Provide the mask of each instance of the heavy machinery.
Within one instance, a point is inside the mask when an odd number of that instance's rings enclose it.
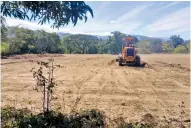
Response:
[[[138,66],[142,65],[141,64],[141,60],[139,56],[138,56],[133,43],[134,42],[134,38],[132,37],[127,37],[126,39],[125,37],[122,47],[122,52],[121,52],[116,60],[117,62],[118,60],[119,66],[127,65]]]

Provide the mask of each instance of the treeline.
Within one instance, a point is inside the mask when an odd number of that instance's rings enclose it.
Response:
[[[139,53],[189,53],[190,51],[190,40],[185,41],[178,35],[175,35],[171,36],[169,40],[162,42],[162,40],[158,39],[142,40],[139,42],[138,47],[139,49],[137,50],[141,52]]]
[[[55,33],[48,33],[42,30],[38,30],[34,31],[27,29],[15,27],[9,27],[7,33],[7,38],[5,38],[2,40],[1,49],[2,54],[6,55],[7,54],[15,54],[34,53],[57,53],[62,52],[60,40],[59,36]]]
[[[50,53],[73,54],[120,54],[124,37],[130,36],[135,39],[135,45],[139,53],[188,53],[190,50],[190,41],[185,41],[179,36],[174,35],[170,37],[170,40],[163,42],[159,39],[138,40],[136,36],[126,35],[118,31],[112,32],[112,35],[107,38],[106,40],[100,39],[95,36],[79,34],[66,36],[61,38],[57,33],[48,33],[43,30],[37,30],[35,31],[23,28],[15,27],[8,27],[2,32],[1,53],[3,55],[21,54],[30,53]]]

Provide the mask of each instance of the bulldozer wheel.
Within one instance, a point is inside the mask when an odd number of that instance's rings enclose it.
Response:
[[[136,58],[136,66],[140,66],[141,65],[141,61],[140,56],[137,55]]]
[[[123,64],[123,62],[122,58],[119,58],[118,62],[119,60],[119,66],[123,66],[122,62]]]

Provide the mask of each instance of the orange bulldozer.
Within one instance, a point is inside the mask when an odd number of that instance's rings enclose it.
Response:
[[[122,51],[116,60],[117,62],[118,60],[119,66],[127,65],[136,66],[140,66],[141,64],[141,60],[139,56],[138,56],[133,43],[134,42],[134,38],[132,37],[126,37],[124,40],[122,47]]]

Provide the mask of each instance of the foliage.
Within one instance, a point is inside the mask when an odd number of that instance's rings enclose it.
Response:
[[[162,48],[163,48],[163,52],[168,53],[172,53],[173,52],[173,48],[168,42],[164,42],[166,43],[163,43]]]
[[[152,53],[161,53],[162,51],[162,45],[161,40],[157,39],[153,39],[150,44],[151,49]]]
[[[187,42],[185,46],[188,52],[190,52],[190,40],[188,41]]]
[[[186,47],[182,45],[178,45],[174,50],[173,52],[176,53],[186,53],[187,51]]]
[[[1,44],[1,55],[5,55],[8,54],[8,47],[7,43],[3,42]]]
[[[7,29],[6,22],[5,18],[1,15],[1,39],[2,41],[6,41],[7,39]]]
[[[73,35],[66,37],[65,36],[62,40],[62,44],[64,48],[65,47],[70,54],[72,53],[85,54],[96,54],[98,51],[97,47],[98,39],[97,37],[88,35],[76,34],[78,35]]]
[[[148,54],[152,53],[150,47],[150,41],[148,40],[143,40],[139,41],[139,42],[137,46],[137,52],[141,54]]]
[[[184,40],[179,36],[181,35],[174,35],[170,37],[172,43],[175,49],[178,45],[182,45],[184,42]]]
[[[23,128],[36,127],[40,128],[47,127],[54,127],[59,128],[57,127],[66,128],[103,128],[105,124],[105,122],[104,117],[102,113],[96,110],[88,110],[77,113],[73,115],[68,115],[60,113],[54,112],[56,111],[51,111],[44,114],[45,113],[40,113],[36,115],[32,114],[29,110],[25,109],[16,109],[11,107],[7,107],[2,109],[1,114],[2,127],[4,128],[11,127],[18,127]]]
[[[36,53],[58,53],[65,54],[63,53],[72,54],[119,54],[121,51],[123,41],[124,37],[126,37],[130,36],[134,38],[136,42],[134,42],[136,49],[137,47],[138,53],[148,54],[153,52],[154,53],[162,53],[160,52],[168,53],[172,53],[174,50],[174,45],[172,41],[160,42],[162,41],[158,39],[142,40],[138,41],[138,39],[134,36],[128,35],[128,36],[123,33],[116,31],[112,32],[112,35],[107,37],[109,38],[104,40],[96,37],[96,36],[80,34],[70,35],[65,36],[62,38],[56,33],[50,33],[46,32],[43,30],[39,30],[33,31],[28,29],[16,27],[10,27],[6,28],[8,29],[7,33],[8,37],[5,41],[8,47],[8,51],[4,54],[2,55],[15,54]],[[189,46],[189,41],[183,43],[183,44],[186,48],[185,52],[189,52],[190,47]]]
[[[126,35],[118,31],[115,31],[111,33],[113,35],[109,38],[108,42],[109,40],[110,46],[109,44],[110,53],[115,54],[119,54],[120,53],[122,48],[123,40],[126,36]]]
[[[34,31],[27,29],[15,27],[8,27],[9,32],[8,33],[8,38],[6,42],[7,42],[8,47],[9,51],[8,49],[9,54],[15,54],[32,53],[63,53],[62,47],[61,46],[60,37],[55,33],[48,33],[42,30],[38,30]]]
[[[136,48],[136,52],[139,54],[151,54],[152,53],[150,49],[138,48]]]
[[[77,24],[78,20],[84,20],[84,18],[86,23],[87,19],[87,13],[89,12],[93,18],[93,12],[91,8],[82,1],[35,1],[3,1],[1,5],[1,13],[4,15],[2,16],[18,18],[19,19],[24,20],[26,19],[32,21],[32,20],[37,21],[42,25],[47,23],[52,23],[52,27],[58,28],[69,24],[71,21],[74,25],[75,26]]]
[[[16,109],[13,107],[7,106],[1,109],[1,127],[5,128],[14,127],[18,127],[18,123],[22,120],[23,120],[24,117],[29,115],[30,111],[26,109]]]
[[[100,110],[95,110],[95,109],[82,111],[73,113],[74,114],[65,114],[58,112],[54,111],[50,111],[45,113],[41,113],[33,114],[30,110],[23,108],[25,109],[17,109],[13,107],[8,106],[4,106],[1,110],[1,127],[4,128],[14,127],[17,128],[17,127],[22,128],[36,127],[43,128],[47,127],[66,128],[102,128],[110,126],[110,127],[123,128],[164,128],[183,127],[181,128],[189,127],[189,123],[185,123],[190,121],[189,119],[184,121],[185,113],[185,105],[183,101],[182,103],[178,105],[179,109],[180,115],[177,115],[178,119],[172,118],[167,118],[163,115],[163,119],[159,119],[148,113],[142,116],[141,115],[141,120],[137,121],[133,121],[127,122],[121,117],[113,119],[110,118],[105,116],[104,112],[98,111]],[[107,122],[105,121],[108,120]],[[109,120],[109,125],[108,123]]]

